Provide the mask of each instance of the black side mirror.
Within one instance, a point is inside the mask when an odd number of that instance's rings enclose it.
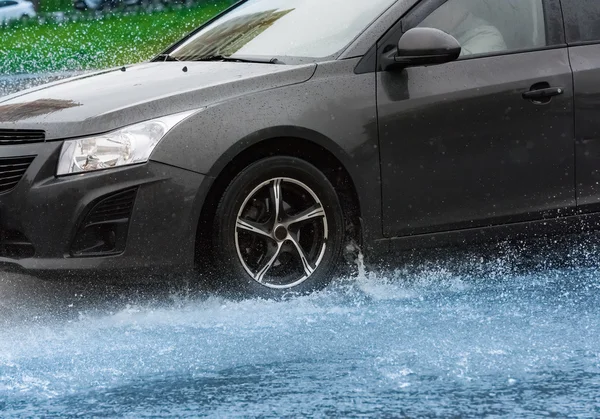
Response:
[[[382,59],[383,70],[386,71],[404,68],[414,66],[438,65],[456,60],[460,55],[462,49],[458,41],[452,36],[440,30],[432,28],[413,28],[404,33],[398,43],[397,51],[393,52]]]

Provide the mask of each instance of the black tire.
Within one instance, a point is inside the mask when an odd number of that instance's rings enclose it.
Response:
[[[281,156],[263,159],[252,164],[246,168],[235,177],[225,191],[217,207],[213,232],[213,253],[218,274],[215,280],[219,281],[219,285],[243,294],[271,298],[292,294],[305,294],[321,289],[329,284],[342,265],[345,234],[343,213],[337,194],[326,176],[314,166],[301,159]],[[281,254],[275,263],[281,272],[297,269],[299,277],[308,276],[305,280],[295,285],[293,281],[295,273],[287,275],[281,274],[281,278],[274,277],[271,281],[289,279],[289,284],[282,282],[277,284],[281,288],[273,288],[273,284],[263,284],[251,276],[251,270],[244,261],[243,250],[238,251],[238,236],[253,234],[239,227],[238,220],[242,206],[246,208],[256,202],[265,207],[261,200],[253,199],[246,201],[257,187],[270,187],[271,183],[266,186],[259,186],[269,181],[275,186],[275,179],[281,179],[280,192],[282,209],[280,219],[293,220],[288,215],[294,209],[285,199],[300,201],[300,196],[306,196],[308,202],[316,196],[318,200],[304,213],[314,207],[321,207],[321,218],[316,217],[298,224],[287,226],[288,241],[275,237],[274,228],[277,222],[272,226],[273,238],[261,236],[249,240],[265,240],[257,247],[271,248],[279,246],[277,239],[281,244]],[[314,255],[321,254],[320,259],[316,256],[311,261],[310,254],[303,248],[305,258],[300,257],[301,250],[297,247],[301,233],[307,241],[317,243],[308,246]],[[270,255],[266,250],[264,256],[258,256],[263,262],[271,259],[278,251],[274,250]],[[243,246],[240,238],[240,249],[261,253],[255,247],[249,250]],[[303,195],[299,192],[306,186],[313,192]],[[266,204],[273,213],[275,205]],[[290,249],[297,249],[298,255],[294,256]],[[292,264],[299,262],[303,265],[296,267]],[[275,216],[269,215],[269,221]],[[308,227],[296,227],[308,224]],[[287,259],[286,264],[280,259]],[[272,187],[268,192],[273,193]],[[301,231],[294,232],[294,228]]]

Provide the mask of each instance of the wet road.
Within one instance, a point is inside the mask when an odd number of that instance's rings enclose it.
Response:
[[[184,283],[131,287],[52,283],[0,272],[0,417],[191,417],[382,416],[599,417],[600,409],[600,236],[596,234],[471,250],[447,250],[416,256],[388,269],[365,271],[361,266],[357,275],[338,279],[323,292],[282,301],[232,300]]]

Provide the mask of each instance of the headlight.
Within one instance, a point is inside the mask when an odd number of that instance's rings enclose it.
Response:
[[[57,170],[57,176],[87,172],[147,162],[152,152],[161,139],[178,123],[197,111],[195,110],[158,118],[122,128],[105,134],[73,140],[65,141],[62,147]]]

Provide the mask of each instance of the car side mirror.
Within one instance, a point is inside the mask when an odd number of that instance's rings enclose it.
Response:
[[[460,43],[452,36],[440,30],[432,28],[413,28],[404,33],[398,43],[397,50],[388,55],[383,57],[383,71],[389,71],[408,67],[417,66],[438,65],[456,60],[460,55],[462,49]]]

